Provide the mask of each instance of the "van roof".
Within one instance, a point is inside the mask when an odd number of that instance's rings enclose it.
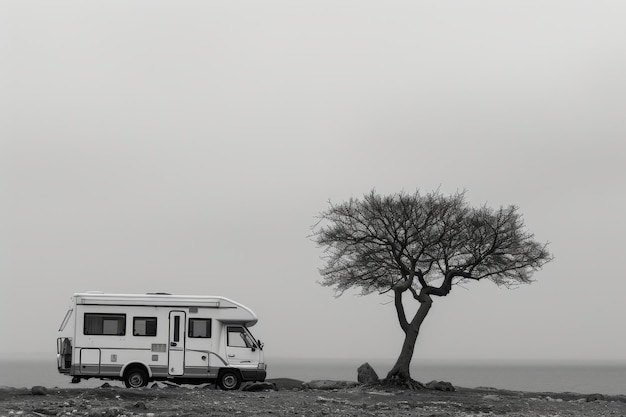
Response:
[[[143,306],[186,307],[192,307],[222,309],[232,309],[232,314],[228,314],[239,321],[243,321],[249,326],[254,325],[258,320],[256,314],[249,308],[237,302],[221,296],[195,295],[178,295],[163,293],[133,294],[119,294],[95,292],[86,292],[82,293],[75,293],[73,296],[75,305],[110,305]]]

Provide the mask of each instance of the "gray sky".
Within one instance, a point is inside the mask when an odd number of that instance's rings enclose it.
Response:
[[[541,241],[550,241],[556,260],[534,276],[538,282],[512,291],[477,282],[437,300],[422,330],[415,357],[430,359],[519,359],[624,360],[626,337],[620,327],[626,312],[621,261],[625,223],[626,4],[621,1],[274,1],[0,1],[0,314],[4,321],[0,357],[54,351],[56,332],[72,293],[86,290],[224,295],[250,306],[261,318],[254,332],[265,342],[268,361],[282,356],[396,358],[403,338],[387,296],[333,298],[333,290],[318,285],[321,251],[307,238],[315,215],[332,202],[360,196],[374,188],[381,193],[466,189],[472,204],[519,205],[529,230]]]

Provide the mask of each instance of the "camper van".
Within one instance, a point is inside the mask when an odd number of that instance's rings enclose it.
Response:
[[[237,390],[243,381],[264,381],[266,377],[266,365],[263,358],[263,344],[251,334],[249,328],[258,322],[257,316],[248,308],[227,298],[216,296],[173,295],[164,293],[132,294],[110,294],[90,292],[73,294],[69,308],[61,324],[57,341],[57,366],[60,373],[73,377],[72,382],[77,383],[84,379],[97,378],[124,381],[127,388],[145,387],[149,381],[160,380],[190,384],[215,383],[223,390]]]

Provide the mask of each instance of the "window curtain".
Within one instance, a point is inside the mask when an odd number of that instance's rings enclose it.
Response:
[[[103,332],[103,321],[102,316],[85,315],[84,333],[93,335],[102,334]]]

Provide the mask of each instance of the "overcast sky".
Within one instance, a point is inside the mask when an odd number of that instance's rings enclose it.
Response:
[[[626,4],[621,1],[365,1],[12,1],[0,0],[0,314],[3,319],[0,358],[43,352],[54,357],[56,332],[73,293],[90,290],[127,293],[161,292],[222,295],[249,305],[261,319],[252,331],[265,342],[267,359],[285,357],[396,358],[403,340],[389,296],[334,296],[333,290],[318,285],[321,250],[307,237],[318,213],[334,202],[361,196],[374,188],[382,194],[440,189],[446,194],[465,189],[472,205],[519,205],[529,231],[550,244],[556,259],[535,275],[536,283],[513,290],[500,289],[488,282],[472,283],[435,302],[418,341],[415,358],[455,360],[497,359],[600,360],[623,361],[626,350],[623,257],[626,203],[624,192],[626,148]]]

